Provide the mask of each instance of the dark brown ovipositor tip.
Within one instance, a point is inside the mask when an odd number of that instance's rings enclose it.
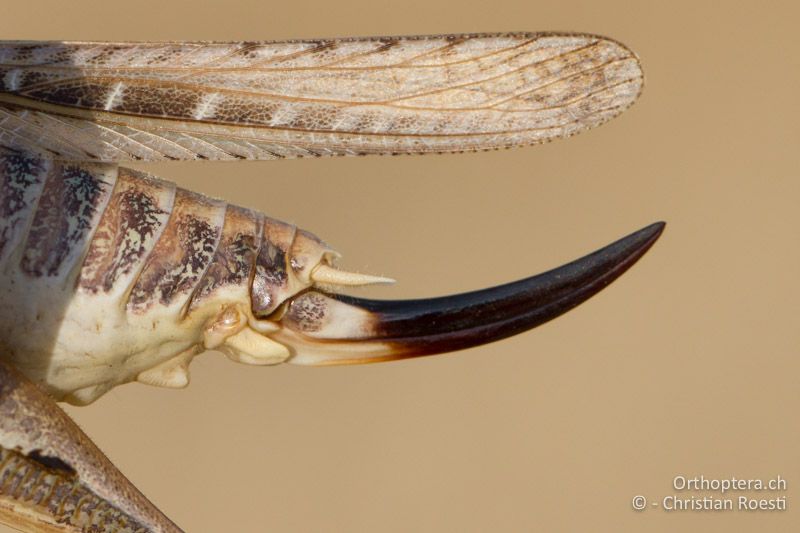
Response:
[[[380,342],[391,346],[391,353],[376,357],[366,357],[362,362],[404,358],[458,350],[499,340],[533,328],[562,314],[593,296],[630,268],[654,243],[662,233],[666,223],[659,222],[650,225],[580,259],[544,273],[504,285],[468,293],[436,298],[398,301],[371,300],[338,295],[331,296],[341,302],[367,311],[374,316],[372,333],[350,342]],[[348,362],[359,362],[357,356]]]

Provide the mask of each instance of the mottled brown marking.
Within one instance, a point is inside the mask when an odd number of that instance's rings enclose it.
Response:
[[[34,277],[49,276],[57,276],[75,265],[64,263],[70,254],[83,246],[92,232],[98,218],[108,199],[113,183],[103,180],[99,170],[89,166],[67,165],[55,164],[52,169],[41,193],[40,198],[27,239],[21,263],[22,270]]]
[[[263,216],[244,208],[229,206],[226,212],[225,222],[217,249],[212,262],[199,284],[192,301],[190,308],[194,308],[214,294],[216,290],[229,285],[238,285],[244,288],[248,285],[255,266],[257,254],[261,245],[263,225]]]
[[[15,53],[13,60],[19,63],[23,64],[31,61],[34,56],[34,53],[39,50],[47,47],[47,45],[43,44],[30,44],[20,45],[16,48]]]
[[[22,155],[14,154],[0,157],[0,258],[5,256],[21,237],[34,210],[37,200],[45,181],[49,165],[42,160]]]
[[[36,71],[26,71],[21,74],[21,78],[18,83],[23,86],[31,86],[47,82],[56,78],[56,75],[52,73]]]
[[[17,91],[18,94],[50,103],[85,108],[103,109],[109,89],[105,84],[93,83],[89,80],[77,80],[72,82],[64,82],[44,87]]]
[[[101,291],[108,293],[113,289],[117,280],[139,270],[168,220],[175,188],[173,184],[157,180],[140,173],[135,173],[126,169],[120,169],[116,188],[99,223],[83,265],[79,281],[79,288],[92,293]]]
[[[167,306],[173,303],[179,296],[189,296],[211,262],[215,252],[222,227],[225,207],[223,203],[179,188],[176,193],[173,211],[168,223],[150,256],[131,293],[127,307],[134,312],[141,313],[157,302]]]
[[[31,87],[35,85],[45,83],[52,80],[55,81],[58,79],[58,74],[51,72],[30,69],[12,68],[5,67],[0,69],[0,90],[18,94],[17,87]]]
[[[326,298],[319,294],[312,292],[303,295],[292,301],[285,317],[283,321],[292,324],[293,329],[308,333],[318,331],[322,326],[327,310],[327,305]]]
[[[256,263],[256,270],[251,289],[251,304],[253,313],[257,316],[265,316],[274,311],[281,302],[280,295],[287,290],[289,283],[289,253],[296,231],[295,227],[267,217],[264,222],[263,237]]]
[[[174,84],[159,85],[147,84],[139,84],[132,80],[126,83],[114,100],[113,111],[140,115],[162,117],[190,117],[201,97],[197,92]],[[115,90],[114,84],[102,79],[83,78],[83,79],[17,91],[17,94],[53,104],[89,109],[106,109],[110,92]]]
[[[209,120],[221,123],[236,124],[245,119],[248,124],[259,125],[265,125],[272,124],[276,111],[280,108],[280,104],[273,102],[263,102],[256,104],[252,98],[233,98],[229,97],[222,100],[215,105],[212,113],[209,113],[205,120]],[[187,119],[195,117],[187,115]],[[187,110],[191,114],[193,110]]]
[[[242,41],[240,44],[240,48],[235,51],[234,55],[240,56],[251,59],[258,57],[257,50],[260,42],[254,41]]]
[[[114,106],[113,110],[117,112],[148,116],[165,117],[179,117],[190,118],[203,96],[188,88],[181,87],[176,84],[158,85],[146,85],[126,85],[118,99],[119,104]]]
[[[124,47],[119,45],[110,45],[97,49],[97,51],[87,59],[87,64],[94,66],[105,66],[109,60],[113,58],[117,52],[124,50]]]

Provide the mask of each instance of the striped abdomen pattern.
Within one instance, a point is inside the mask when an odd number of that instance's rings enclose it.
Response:
[[[272,312],[291,283],[287,272],[299,273],[312,265],[302,264],[303,252],[293,259],[293,248],[304,245],[296,237],[318,242],[313,236],[250,210],[208,198],[138,172],[109,165],[60,163],[12,155],[0,158],[0,263],[5,271],[19,269],[30,278],[74,283],[75,290],[90,294],[117,295],[130,314],[142,314],[159,305],[171,308],[176,305],[185,312],[195,308],[223,288],[229,286],[247,287],[257,315]],[[252,282],[257,269],[262,274]]]
[[[0,355],[32,379],[46,386],[53,396],[76,403],[89,403],[117,384],[136,379],[161,386],[184,386],[188,379],[186,367],[196,353],[219,346],[220,338],[210,339],[205,333],[221,317],[239,316],[237,324],[266,318],[289,298],[313,284],[310,274],[315,266],[330,259],[334,253],[313,235],[258,213],[199,195],[142,173],[108,164],[47,162],[20,155],[0,157]]]

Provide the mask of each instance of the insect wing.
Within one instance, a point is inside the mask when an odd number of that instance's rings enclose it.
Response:
[[[643,78],[637,57],[621,44],[602,37],[577,34],[521,33],[273,42],[204,43],[7,42],[0,44],[0,149],[35,153],[44,157],[112,162],[199,159],[265,159],[331,155],[391,154],[473,151],[539,143],[566,137],[605,122],[631,105],[641,90]]]

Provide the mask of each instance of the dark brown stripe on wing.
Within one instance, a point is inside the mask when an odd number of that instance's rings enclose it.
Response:
[[[161,181],[128,169],[120,169],[116,188],[102,217],[92,241],[80,275],[79,288],[91,293],[110,292],[119,278],[124,278],[123,283],[129,282],[129,276],[140,270],[168,222],[175,194],[175,184]]]
[[[26,243],[21,263],[22,270],[34,277],[57,276],[73,268],[73,262],[83,251],[108,201],[114,182],[112,175],[103,172],[104,167],[96,165],[77,165],[56,163],[52,167],[42,191]]]
[[[176,193],[172,215],[131,292],[127,308],[136,313],[142,313],[158,302],[167,307],[181,297],[189,297],[214,257],[224,220],[225,204],[179,188]]]
[[[0,157],[0,261],[4,260],[22,238],[32,216],[51,164],[42,160],[22,155],[15,154]]]
[[[191,118],[203,94],[191,88],[183,88],[174,84],[158,85],[150,83],[144,84],[137,84],[127,79],[125,83],[106,80],[78,79],[73,81],[56,84],[29,91],[18,91],[20,95],[47,102],[87,109],[110,110],[117,112],[146,116]]]

